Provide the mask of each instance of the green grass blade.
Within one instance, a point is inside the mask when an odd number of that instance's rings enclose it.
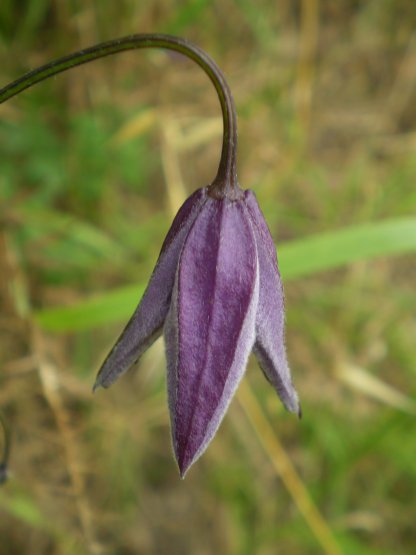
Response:
[[[416,251],[416,218],[404,218],[354,226],[335,231],[329,232],[283,244],[279,248],[279,264],[284,280],[292,279],[339,267],[360,260],[367,260],[378,257]],[[35,319],[43,329],[58,332],[80,331],[116,321],[125,319],[130,316],[144,291],[145,285],[130,285],[67,307],[59,307],[40,310],[35,313]]]
[[[40,310],[34,313],[35,320],[43,329],[56,332],[61,332],[80,331],[96,327],[124,319],[131,315],[135,307],[138,303],[144,291],[145,286],[136,284],[116,289],[102,295],[98,295],[68,306]]]
[[[378,257],[416,251],[416,218],[410,217],[352,226],[335,231],[328,232],[283,244],[278,248],[279,264],[283,279],[292,279],[336,268],[360,260],[366,260]]]
[[[37,528],[46,529],[49,527],[48,520],[37,506],[36,501],[27,495],[22,494],[15,491],[11,496],[0,495],[0,507],[3,512],[8,514],[30,526]]]

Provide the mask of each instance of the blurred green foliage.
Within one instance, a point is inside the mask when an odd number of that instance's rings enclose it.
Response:
[[[215,176],[221,139],[217,132],[183,146],[187,137],[200,135],[220,115],[214,91],[200,71],[178,57],[153,52],[126,54],[78,69],[39,86],[0,107],[0,299],[0,407],[13,428],[12,478],[0,491],[0,554],[139,553],[261,555],[322,553],[322,548],[275,472],[246,417],[243,404],[234,402],[215,441],[184,482],[180,482],[171,456],[162,345],[157,342],[133,371],[107,392],[91,397],[90,390],[97,368],[139,299],[152,268],[179,199]],[[416,42],[414,36],[416,4],[408,0],[257,2],[251,0],[162,2],[63,2],[3,0],[0,5],[0,77],[2,85],[39,64],[96,42],[139,31],[158,31],[184,35],[206,49],[225,71],[236,99],[240,125],[239,172],[241,185],[255,190],[275,238],[287,294],[287,347],[305,415],[300,423],[278,411],[279,404],[253,360],[246,377],[316,504],[336,538],[341,553],[358,555],[411,554],[415,546],[416,466],[414,462],[415,400],[416,162]],[[170,170],[173,159],[180,177]]]

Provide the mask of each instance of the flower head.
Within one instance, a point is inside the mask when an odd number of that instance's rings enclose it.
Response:
[[[289,411],[300,413],[297,395],[292,384],[284,347],[284,305],[282,288],[273,241],[253,193],[239,189],[236,166],[237,146],[237,117],[233,97],[224,75],[215,62],[200,48],[179,37],[152,33],[127,36],[92,46],[43,65],[0,89],[0,104],[36,84],[71,68],[100,58],[128,50],[148,48],[163,48],[183,54],[198,64],[214,85],[221,107],[223,122],[223,137],[221,155],[216,177],[209,187],[197,190],[183,205],[175,219],[162,247],[157,263],[141,302],[99,371],[94,389],[100,386],[108,387],[137,361],[141,355],[163,332],[165,337],[168,372],[168,389],[174,450],[182,476],[204,451],[217,430],[245,369],[250,352],[254,352],[264,373]],[[0,483],[4,474],[4,465],[0,469]]]
[[[99,372],[95,386],[108,387],[137,361],[140,355],[164,332],[168,372],[168,394],[174,452],[182,476],[204,451],[215,434],[244,373],[250,353],[254,352],[264,373],[289,411],[300,413],[297,395],[292,383],[286,357],[284,341],[284,299],[274,243],[253,192],[246,190],[233,199],[226,195],[221,198],[212,197],[208,187],[196,191],[181,207],[166,238],[148,286],[138,307]]]

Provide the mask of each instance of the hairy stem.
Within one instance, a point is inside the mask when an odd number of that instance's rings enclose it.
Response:
[[[230,89],[222,72],[217,65],[202,49],[183,39],[169,35],[153,34],[137,34],[102,43],[58,59],[29,72],[0,90],[0,104],[39,82],[69,69],[103,57],[129,50],[148,48],[162,48],[178,52],[193,60],[208,75],[216,90],[221,105],[223,120],[223,140],[221,156],[217,175],[211,186],[212,196],[236,195],[239,189],[237,184],[236,165],[237,133],[237,119],[234,101]]]

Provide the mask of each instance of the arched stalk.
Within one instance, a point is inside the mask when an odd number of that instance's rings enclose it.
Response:
[[[69,69],[103,57],[129,50],[148,48],[162,48],[178,52],[193,60],[208,75],[216,90],[221,105],[223,120],[223,139],[221,156],[217,174],[210,188],[211,196],[220,197],[227,196],[231,198],[239,197],[239,190],[236,173],[237,119],[234,101],[230,89],[222,72],[217,65],[202,49],[183,39],[174,36],[158,34],[137,34],[102,43],[58,59],[31,71],[15,81],[0,89],[0,104],[39,82]]]

